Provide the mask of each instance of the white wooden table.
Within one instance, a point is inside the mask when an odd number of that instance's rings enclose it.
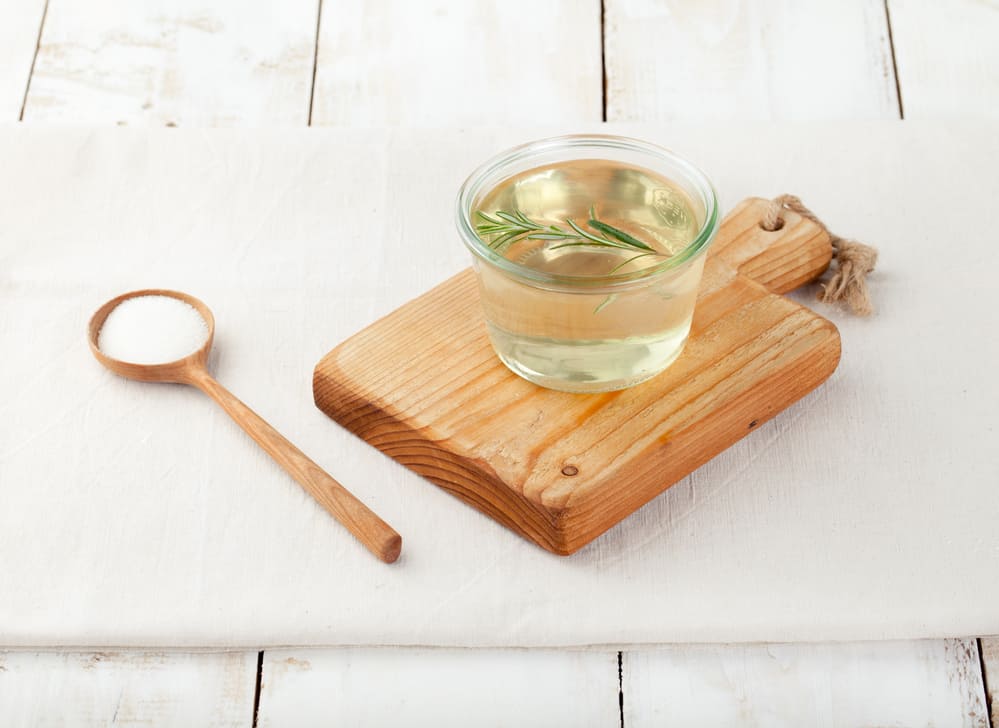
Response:
[[[506,0],[503,4],[462,0],[287,0],[281,3],[193,0],[90,0],[0,0],[0,122],[252,127],[530,124],[613,121],[999,118],[999,4],[970,0],[863,0],[835,1]],[[987,687],[999,688],[999,640],[971,636],[958,640],[824,645],[666,646],[633,651],[462,650],[365,648],[195,654],[155,652],[0,652],[0,714],[3,725],[384,725],[403,716],[409,725],[796,725],[988,726]]]

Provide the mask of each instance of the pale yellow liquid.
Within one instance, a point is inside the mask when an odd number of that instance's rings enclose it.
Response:
[[[544,287],[523,281],[489,265],[479,265],[481,296],[492,341],[501,359],[515,372],[545,387],[580,392],[606,391],[631,386],[660,372],[679,355],[687,338],[703,264],[703,256],[636,284],[617,288],[587,285],[586,278],[597,279],[614,273],[624,274],[659,265],[687,247],[699,232],[705,214],[678,185],[650,171],[603,160],[579,160],[528,170],[500,184],[481,199],[477,211],[519,210],[538,223],[566,228],[567,217],[584,227],[592,204],[599,219],[630,234],[654,248],[660,255],[631,260],[641,251],[594,247],[567,247],[552,249],[559,241],[521,240],[499,251],[507,258],[525,267],[552,274],[582,277],[581,281]]]

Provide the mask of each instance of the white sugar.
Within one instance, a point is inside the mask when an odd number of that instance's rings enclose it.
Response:
[[[208,326],[198,311],[188,303],[173,297],[161,295],[147,295],[126,299],[113,309],[103,324],[98,337],[98,347],[103,354],[117,360],[139,364],[156,364],[170,362],[186,357],[199,349],[208,338]]]

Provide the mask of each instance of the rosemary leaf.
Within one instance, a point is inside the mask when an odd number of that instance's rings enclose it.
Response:
[[[634,256],[614,267],[609,273],[610,274],[615,273],[626,266],[630,263],[641,258],[646,257],[652,255],[658,255],[655,253],[641,253],[641,254]]]
[[[531,219],[521,210],[497,210],[491,215],[477,210],[478,217],[486,222],[476,225],[476,230],[490,248],[498,250],[523,238],[548,241],[564,241],[548,248],[553,250],[565,247],[592,246],[638,251],[639,255],[633,257],[614,268],[611,273],[615,272],[630,262],[646,256],[665,256],[648,244],[621,230],[597,218],[595,206],[591,204],[587,224],[592,230],[586,230],[570,218],[565,220],[568,230],[554,224],[546,226]]]
[[[498,217],[514,225],[519,226],[523,224],[512,214],[504,211],[498,211],[494,214]]]
[[[593,313],[594,315],[598,313],[611,303],[617,298],[617,294],[610,294],[599,304],[594,308]]]
[[[654,249],[641,241],[638,240],[629,234],[604,222],[592,218],[587,222],[593,228],[607,235],[631,246],[650,251],[654,253]]]
[[[567,219],[566,222],[580,237],[591,242],[601,246],[614,247],[626,247],[614,241],[599,238],[584,230],[576,223],[571,219]]]
[[[502,221],[491,217],[485,213],[481,211],[477,211],[477,215],[490,223],[497,225],[503,225]]]

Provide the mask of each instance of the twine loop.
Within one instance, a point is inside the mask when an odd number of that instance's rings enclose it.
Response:
[[[770,231],[780,230],[784,224],[783,212],[788,209],[817,224],[829,236],[833,249],[833,258],[836,262],[836,268],[833,274],[827,281],[820,283],[822,289],[817,296],[818,300],[827,303],[845,303],[855,315],[867,316],[874,312],[865,276],[874,271],[878,257],[877,248],[835,235],[796,195],[784,194],[772,199],[760,221],[761,228]]]

